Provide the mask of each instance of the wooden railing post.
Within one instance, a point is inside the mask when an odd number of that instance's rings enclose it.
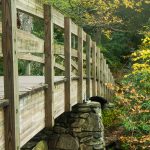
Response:
[[[103,69],[104,67],[103,66],[104,62],[103,55],[101,52],[100,57],[100,73],[101,87],[101,91],[100,89],[101,93],[102,98],[104,95],[104,87],[103,74]]]
[[[92,95],[95,96],[96,96],[96,90],[97,92],[96,87],[96,43],[94,42],[92,42],[92,78],[93,76],[92,85]]]
[[[65,62],[65,76],[67,80],[66,79],[65,86],[65,111],[70,111],[71,109],[71,19],[67,17],[65,17],[64,24],[64,46]]]
[[[110,85],[110,69],[108,69],[108,82]],[[109,87],[109,100],[111,100],[111,89]]]
[[[108,84],[108,64],[106,64],[106,83]],[[109,95],[109,91],[108,86],[107,84],[106,87],[106,98],[109,99],[109,96],[108,98]]]
[[[83,97],[82,98],[83,90],[83,29],[79,27],[78,28],[78,74],[79,78],[78,85],[78,103],[82,103]]]
[[[31,74],[31,62],[29,62],[31,61],[27,62],[26,71],[26,75],[30,76]]]
[[[103,74],[104,86],[104,98],[106,98],[106,84],[105,86],[106,82],[106,59],[104,57],[104,62],[103,66],[104,64],[103,69]]]
[[[89,35],[86,35],[86,95],[88,99],[91,95],[90,96],[91,90],[91,66],[90,62],[91,56],[91,39]]]
[[[48,87],[45,91],[45,126],[49,128],[51,128],[54,124],[54,64],[53,46],[53,28],[52,7],[48,5],[44,5],[44,16],[45,34],[44,48],[45,56],[45,82],[48,86]]]
[[[100,78],[100,50],[101,49],[97,48],[97,76],[98,80],[97,85],[97,95],[100,96],[100,91],[101,87],[100,83],[101,85]]]
[[[6,107],[4,111],[5,133],[5,150],[19,150],[20,148],[20,136],[19,117],[19,101],[18,82],[18,63],[16,47],[16,32],[17,28],[16,21],[16,1],[14,0],[2,0],[2,46],[4,62],[4,98],[9,100],[9,106]]]

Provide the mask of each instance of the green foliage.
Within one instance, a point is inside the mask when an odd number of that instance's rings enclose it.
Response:
[[[121,69],[126,60],[123,56],[124,56],[130,53],[132,47],[130,43],[131,43],[131,37],[126,33],[116,32],[112,32],[112,33],[108,39],[105,35],[103,35],[102,42],[101,50],[104,54],[107,59],[107,61],[113,70],[116,71],[119,69],[117,68]]]
[[[34,75],[39,76],[43,75],[42,65],[39,63],[35,62],[31,62],[30,64],[31,68],[31,75]],[[26,75],[27,73],[26,72],[27,66],[29,62],[27,61],[21,60],[20,59],[18,63],[18,67],[19,71],[18,69],[19,75]]]
[[[109,109],[104,109],[102,112],[103,118],[103,122],[105,129],[111,128],[117,125],[119,123],[117,121],[118,115],[120,112],[114,108],[112,109],[113,108]]]
[[[125,76],[121,83],[121,87],[116,87],[116,103],[118,107],[121,111],[120,118],[121,121],[125,131],[123,136],[120,138],[125,145],[126,150],[127,149],[147,149],[149,148],[150,136],[150,121],[149,123],[150,117],[150,77],[150,64],[149,60],[150,56],[150,39],[148,35],[147,34],[138,50],[139,51],[134,52],[131,56],[133,63],[132,68],[132,72],[128,75]]]

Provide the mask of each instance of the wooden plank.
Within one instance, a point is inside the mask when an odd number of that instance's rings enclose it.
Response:
[[[18,59],[30,61],[33,61],[44,64],[44,58],[37,56],[33,55],[30,53],[27,54],[23,53],[19,53],[18,55]]]
[[[53,58],[54,60],[53,47],[53,43],[54,39],[53,35],[54,31],[53,24],[53,11],[52,7],[48,6],[49,5],[44,5],[44,16],[45,40],[44,46],[45,58],[45,83],[48,84],[48,88],[45,91],[45,126],[48,127],[52,127],[54,124],[54,65]]]
[[[30,61],[33,61],[44,64],[44,58],[33,55],[29,53],[30,54],[19,53],[18,55],[18,59]],[[54,68],[55,67],[63,71],[65,71],[65,67],[55,62]],[[76,63],[72,61],[73,64],[72,65],[77,69],[78,68],[76,64],[74,64]]]
[[[2,34],[2,45],[4,60],[4,98],[9,100],[9,105],[5,108],[4,112],[5,124],[5,150],[13,150],[20,149],[20,145],[19,130],[20,130],[19,125],[19,101],[18,82],[18,63],[16,47],[16,28],[17,30],[16,21],[16,1],[14,0],[2,0]]]
[[[100,91],[101,87],[100,83],[101,85],[100,80],[100,50],[101,49],[97,48],[97,70],[98,82],[97,91],[97,95],[101,96],[100,95]]]
[[[59,69],[63,71],[65,71],[65,67],[64,66],[59,64],[55,62],[55,65],[54,66]]]
[[[92,42],[92,77],[93,75],[92,88],[93,92],[92,93],[93,96],[96,96],[96,90],[97,92],[96,87],[96,43],[94,42]]]
[[[101,87],[100,92],[100,96],[104,97],[103,96],[103,55],[104,54],[100,53],[100,83]]]
[[[44,18],[43,13],[44,15],[43,5],[41,0],[36,1],[38,0],[16,0],[17,9],[19,9],[19,10],[30,14],[31,15],[38,16],[36,17]]]
[[[83,31],[83,39],[86,43],[86,34],[87,36],[86,32]]]
[[[106,97],[109,101],[109,96],[108,98],[109,93],[108,95],[109,91],[108,86],[107,87],[108,81],[108,64],[106,64],[106,76],[105,74],[106,78],[106,84],[105,82],[106,86]]]
[[[78,74],[79,78],[78,83],[78,103],[82,103],[83,97],[82,98],[83,88],[83,29],[79,27],[78,28]]]
[[[65,83],[65,111],[70,111],[71,109],[71,19],[67,17],[66,16],[64,23],[65,28],[64,31],[64,45],[65,61],[65,76],[67,80]]]
[[[53,23],[62,28],[64,28],[64,14],[63,16],[60,12],[53,8]]]
[[[4,135],[5,137],[4,132],[4,109],[2,108],[0,108],[0,150],[5,150],[5,140]]]
[[[30,33],[28,33],[24,31],[17,29],[17,47],[16,47],[18,52],[23,53],[44,53],[44,41],[41,39]],[[0,55],[2,56],[1,38],[0,36]]]
[[[78,36],[78,27],[72,20],[71,23],[71,33],[72,33],[77,36]]]
[[[44,40],[41,39],[30,33],[28,33],[24,31],[17,29],[17,48],[18,52],[27,53],[44,53]]]
[[[91,39],[89,35],[86,35],[86,78],[87,76],[86,81],[86,94],[87,98],[90,98],[91,94],[90,95],[91,84],[90,79],[91,81],[91,66],[90,62],[91,54]]]
[[[26,75],[30,76],[31,74],[31,62],[29,61],[28,60],[25,72]]]
[[[104,98],[106,98],[106,84],[105,86],[106,82],[106,59],[104,57],[103,70],[103,76],[104,88]]]
[[[35,16],[40,18],[44,18],[43,14],[44,14],[43,4],[42,0],[17,0],[17,9],[19,9],[19,10],[27,13],[33,16]],[[60,12],[53,8],[53,23],[61,27],[62,28],[64,28],[64,14],[63,16]]]
[[[108,68],[108,82],[110,85],[110,68]],[[111,99],[111,89],[109,87],[108,91],[109,97],[108,95],[110,101]]]

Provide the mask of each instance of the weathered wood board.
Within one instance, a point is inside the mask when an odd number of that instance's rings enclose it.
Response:
[[[78,100],[78,80],[72,80],[71,85],[71,106],[73,106],[73,105],[77,104]]]
[[[41,39],[32,34],[26,32],[18,29],[17,32],[17,52],[20,53],[44,53],[44,41]],[[2,56],[2,40],[0,36],[0,56]],[[0,27],[1,29],[1,24]]]
[[[22,146],[34,136],[45,127],[45,111],[44,94],[44,90],[41,90],[41,91],[34,93],[20,99],[20,141],[21,146]]]
[[[54,92],[54,118],[56,118],[60,115],[65,111],[65,83],[63,82],[59,83],[60,84],[56,83],[55,85]]]
[[[4,112],[3,108],[0,108],[0,150],[5,150],[4,144],[5,146],[4,132]]]

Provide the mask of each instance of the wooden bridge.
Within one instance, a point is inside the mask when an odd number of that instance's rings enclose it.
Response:
[[[2,36],[0,38],[0,56],[3,61],[4,76],[0,76],[0,150],[18,150],[35,135],[45,127],[51,128],[54,123],[54,119],[64,112],[66,111],[70,111],[72,106],[78,103],[81,103],[85,96],[88,97],[96,95],[99,95],[109,99],[111,98],[111,90],[107,88],[106,83],[114,83],[113,77],[104,57],[99,48],[96,47],[96,43],[91,40],[90,36],[83,31],[83,29],[74,24],[70,18],[65,17],[59,12],[47,4],[43,6],[39,0],[2,0],[1,9],[2,7],[2,22],[0,25],[0,31]],[[44,20],[44,26],[45,36],[44,40],[39,38],[32,34],[18,29],[16,23],[17,11],[21,11],[34,17],[38,17]],[[44,76],[31,76],[29,70],[27,76],[18,76],[18,61],[19,59],[28,61],[28,68],[30,68],[30,62],[33,61],[43,64],[44,72]],[[55,24],[64,30],[64,45],[58,45],[54,44],[54,28]],[[64,74],[63,76],[55,76],[55,68],[62,70]],[[76,37],[77,48],[72,46],[72,36]],[[59,57],[64,60],[61,62],[57,62],[56,57]]]

